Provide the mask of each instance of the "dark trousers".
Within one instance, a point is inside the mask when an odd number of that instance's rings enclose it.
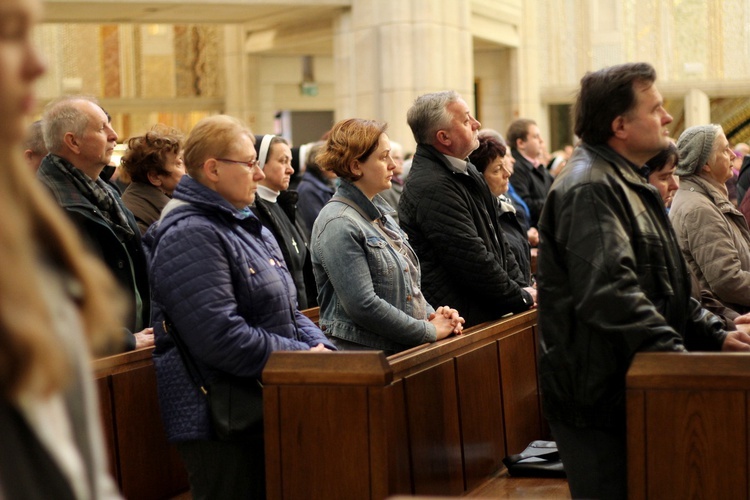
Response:
[[[192,441],[177,443],[177,449],[187,469],[191,488],[192,500],[250,499],[257,500],[265,499],[265,476],[263,438],[260,436],[252,441],[239,443],[216,441]]]
[[[627,496],[626,441],[625,429],[613,430],[574,427],[558,422],[548,422],[554,436],[565,469],[572,498],[577,499],[625,500]]]

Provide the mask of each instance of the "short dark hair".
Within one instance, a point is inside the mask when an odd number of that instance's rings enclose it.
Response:
[[[479,135],[479,146],[470,154],[469,159],[471,163],[475,166],[480,173],[483,173],[487,168],[496,158],[505,156],[507,150],[504,144],[503,144],[494,137],[490,135]]]
[[[665,168],[666,165],[672,161],[676,166],[679,160],[679,154],[676,145],[670,141],[669,146],[647,161],[646,164],[649,168],[650,172],[657,172]]]
[[[586,73],[581,80],[581,87],[576,99],[573,111],[574,115],[574,132],[582,141],[590,145],[604,144],[613,136],[612,123],[617,117],[625,114],[634,109],[636,102],[636,85],[642,85],[647,88],[651,86],[656,80],[656,70],[648,63],[629,63],[607,67],[597,71]]]
[[[517,140],[520,139],[526,142],[528,135],[530,125],[536,125],[536,121],[529,119],[522,118],[513,121],[510,125],[506,134],[507,144],[512,149],[517,149]]]

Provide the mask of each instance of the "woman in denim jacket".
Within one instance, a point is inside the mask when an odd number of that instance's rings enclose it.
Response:
[[[342,180],[335,195],[321,211],[313,227],[311,245],[313,267],[318,291],[321,328],[339,349],[378,349],[390,354],[428,342],[432,342],[462,331],[463,320],[455,309],[443,305],[435,310],[425,300],[420,289],[421,274],[417,257],[391,216],[393,209],[377,194],[390,188],[395,165],[390,156],[390,143],[385,131],[387,125],[368,120],[350,119],[336,123],[317,161],[322,168],[335,172]]]

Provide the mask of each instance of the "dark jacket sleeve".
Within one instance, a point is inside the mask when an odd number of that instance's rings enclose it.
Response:
[[[727,334],[724,325],[720,318],[701,306],[699,302],[691,297],[690,314],[685,333],[685,345],[688,350],[693,351],[720,351]]]
[[[510,179],[510,181],[517,195],[525,202],[529,209],[529,224],[533,227],[537,227],[538,222],[545,200],[536,198],[533,193],[533,180],[527,166],[517,162],[513,174]]]

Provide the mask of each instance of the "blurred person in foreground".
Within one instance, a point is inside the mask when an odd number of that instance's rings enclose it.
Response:
[[[92,377],[91,355],[121,338],[119,324],[124,314],[122,297],[113,278],[102,263],[84,248],[72,224],[38,183],[21,156],[21,145],[25,134],[24,117],[34,109],[34,83],[44,71],[44,65],[33,46],[32,29],[41,16],[41,2],[34,0],[4,0],[0,5],[0,152],[4,167],[0,190],[0,207],[5,221],[0,226],[0,257],[4,265],[0,278],[0,491],[0,498],[110,499],[120,498],[107,467],[96,389]]]

